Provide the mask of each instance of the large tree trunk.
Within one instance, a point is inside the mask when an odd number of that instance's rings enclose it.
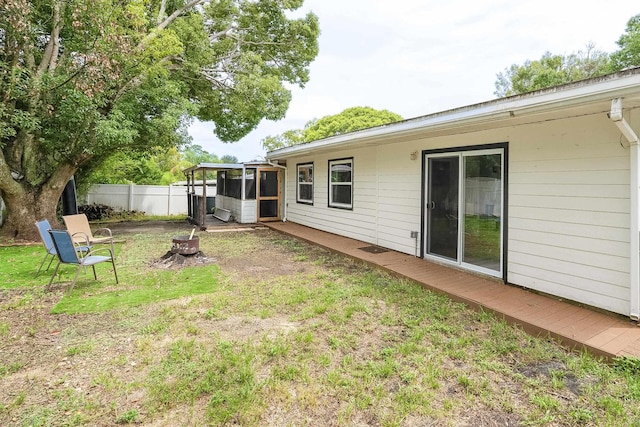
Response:
[[[59,179],[57,180],[51,180],[46,184],[41,187],[35,188],[25,186],[21,186],[21,191],[14,192],[9,194],[5,192],[3,196],[7,211],[7,216],[6,221],[0,229],[0,234],[4,237],[19,240],[36,241],[40,239],[35,225],[36,221],[46,219],[51,223],[53,227],[59,227],[60,224],[57,218],[57,209],[61,194],[68,180]]]

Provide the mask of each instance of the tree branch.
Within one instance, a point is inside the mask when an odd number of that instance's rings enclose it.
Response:
[[[162,0],[161,3],[160,9],[157,18],[157,22],[161,22],[165,14],[166,8],[166,0]]]
[[[140,43],[138,48],[142,49],[153,39],[156,37],[159,32],[167,27],[171,23],[181,15],[188,10],[202,3],[209,1],[210,0],[191,0],[181,7],[175,10],[171,15],[166,18],[155,27],[153,31],[146,35]],[[164,4],[164,0],[162,3]]]
[[[63,6],[62,2],[56,1],[53,6],[52,30],[41,60],[36,72],[37,77],[41,77],[47,69],[51,72],[53,72],[57,66],[59,47],[59,38],[62,25],[61,14],[61,9]]]
[[[234,25],[230,24],[227,28],[217,33],[213,34],[208,37],[211,42],[216,41],[223,36],[228,36],[231,31],[234,27]]]

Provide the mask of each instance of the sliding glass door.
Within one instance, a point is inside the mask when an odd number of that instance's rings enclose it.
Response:
[[[425,257],[432,257],[496,276],[502,276],[503,265],[504,149],[459,151],[425,155],[425,208],[425,221],[424,240]]]
[[[429,185],[428,210],[428,234],[429,238],[427,242],[428,253],[457,261],[459,242],[458,236],[459,196],[459,157],[448,157],[433,157],[428,159],[428,181]]]

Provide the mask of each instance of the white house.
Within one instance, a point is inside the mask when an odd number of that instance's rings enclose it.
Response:
[[[639,211],[640,158],[637,135],[640,131],[640,67],[607,76],[446,111],[273,151],[267,154],[268,160],[286,168],[281,210],[285,220],[487,275],[509,283],[639,319],[640,312]]]

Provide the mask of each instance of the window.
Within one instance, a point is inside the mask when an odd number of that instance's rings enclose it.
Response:
[[[352,202],[353,196],[352,174],[353,170],[353,158],[346,159],[334,160],[329,161],[329,206],[337,208],[350,209],[354,206]]]
[[[308,164],[297,164],[297,203],[313,204],[313,163]]]

